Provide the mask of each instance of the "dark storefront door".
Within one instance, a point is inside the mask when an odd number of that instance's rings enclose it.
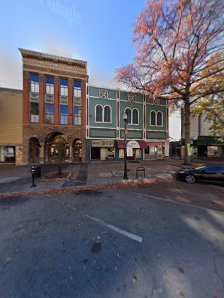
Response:
[[[100,160],[100,148],[91,148],[91,159],[94,160]]]

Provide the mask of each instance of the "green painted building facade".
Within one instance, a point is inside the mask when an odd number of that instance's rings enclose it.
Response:
[[[127,149],[128,159],[142,160],[143,159],[154,159],[165,158],[169,156],[168,127],[168,118],[169,116],[168,107],[165,101],[161,101],[157,103],[153,102],[148,96],[138,93],[134,93],[117,89],[109,89],[92,86],[88,86],[87,91],[87,116],[86,149],[86,161],[95,160],[122,160],[124,155],[124,139],[125,127],[123,119],[124,112],[128,115],[127,136]]]

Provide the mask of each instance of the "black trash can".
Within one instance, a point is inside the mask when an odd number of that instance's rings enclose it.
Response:
[[[41,176],[41,166],[36,166],[36,174],[35,172],[36,176],[36,177],[40,178]]]

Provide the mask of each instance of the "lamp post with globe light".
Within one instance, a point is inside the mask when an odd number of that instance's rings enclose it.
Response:
[[[125,127],[124,134],[124,172],[123,179],[127,180],[128,179],[127,172],[127,144],[126,140],[127,134],[127,126],[128,118],[126,113],[124,112],[123,118]]]

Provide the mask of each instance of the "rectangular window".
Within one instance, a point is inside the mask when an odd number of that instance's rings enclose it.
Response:
[[[60,105],[60,124],[65,125],[69,124],[68,123],[68,106],[66,105]]]
[[[30,87],[31,93],[39,93],[39,75],[37,74],[30,74],[30,82],[31,86]]]
[[[81,107],[79,106],[75,106],[74,109],[74,125],[81,125]]]
[[[74,98],[81,98],[81,81],[79,81],[75,80],[74,83]]]
[[[45,123],[50,124],[54,124],[54,104],[48,104],[50,103],[46,104],[45,105]]]
[[[30,105],[30,117],[31,117],[30,119],[31,123],[39,123],[39,103],[35,102],[31,102]]]
[[[46,79],[46,94],[49,95],[54,95],[54,78],[52,77],[47,76]]]
[[[69,96],[68,95],[68,80],[66,79],[60,79],[60,96],[65,97]]]

